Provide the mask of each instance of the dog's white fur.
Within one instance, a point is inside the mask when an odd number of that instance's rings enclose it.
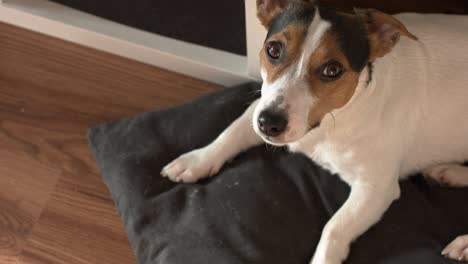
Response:
[[[397,17],[420,39],[416,42],[403,37],[391,53],[375,61],[372,81],[368,84],[368,70],[363,71],[356,91],[351,100],[343,107],[334,111],[323,119],[319,127],[302,136],[302,127],[289,138],[295,141],[288,144],[290,151],[303,153],[325,168],[339,175],[352,189],[349,198],[326,225],[311,264],[339,264],[347,257],[351,242],[379,220],[392,202],[400,196],[399,179],[415,172],[425,169],[429,176],[460,186],[468,186],[468,168],[455,164],[468,158],[468,53],[466,49],[468,45],[468,17],[459,16],[404,14]],[[294,80],[294,70],[275,84],[265,84],[261,99],[257,101],[210,145],[183,155],[164,168],[162,174],[176,181],[192,182],[217,172],[223,163],[240,152],[263,141],[252,127],[259,112],[280,93],[284,97],[285,105],[302,97],[287,95],[300,87]],[[444,253],[453,258],[468,259],[468,237],[461,237],[446,248]],[[290,127],[305,121],[299,110],[290,109],[289,116],[300,116]],[[275,92],[266,91],[265,86],[276,86]],[[318,41],[316,36],[310,41]]]

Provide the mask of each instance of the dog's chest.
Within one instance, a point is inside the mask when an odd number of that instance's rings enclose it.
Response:
[[[356,161],[356,156],[355,151],[351,148],[343,147],[342,145],[331,142],[323,142],[315,144],[314,146],[307,146],[306,144],[296,143],[290,145],[289,147],[290,151],[304,154],[323,168],[334,174],[338,174],[342,180],[350,184],[355,180],[358,175],[357,171],[359,170],[359,162]]]

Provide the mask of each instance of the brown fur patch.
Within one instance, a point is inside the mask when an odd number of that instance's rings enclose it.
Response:
[[[366,24],[369,34],[369,38],[371,49],[370,61],[374,62],[376,58],[382,57],[389,53],[398,42],[401,34],[402,35],[414,40],[419,40],[416,36],[409,32],[403,23],[400,22],[397,18],[374,9],[356,9],[357,15],[361,17]]]
[[[338,46],[336,36],[334,36],[332,32],[327,32],[323,37],[320,44],[309,59],[309,73],[307,77],[307,80],[309,87],[311,93],[317,101],[310,111],[308,119],[310,127],[321,121],[325,115],[335,109],[343,107],[352,97],[358,84],[360,73],[352,70],[345,56],[340,50]],[[332,60],[340,62],[344,68],[344,72],[341,77],[341,78],[335,81],[324,81],[320,79],[320,66]]]
[[[307,29],[305,25],[299,24],[291,24],[282,31],[278,33],[273,35],[266,41],[264,46],[260,53],[260,62],[261,68],[265,70],[268,74],[266,82],[268,83],[272,83],[279,77],[283,74],[285,70],[289,68],[297,59],[301,53],[303,44],[306,36]],[[275,64],[271,63],[268,58],[266,51],[266,44],[272,41],[278,41],[283,43],[283,52],[285,56],[281,63]]]
[[[274,17],[280,13],[288,3],[288,1],[286,0],[258,0],[256,1],[257,7],[257,16],[264,27],[268,27]]]
[[[317,3],[308,1],[301,0],[256,0],[257,10],[257,16],[260,21],[264,27],[268,29],[273,19],[282,11],[289,5],[298,5],[302,6],[306,8],[314,8]]]

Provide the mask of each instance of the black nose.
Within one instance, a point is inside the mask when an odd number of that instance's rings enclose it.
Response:
[[[272,111],[270,110],[266,110],[262,112],[261,112],[258,119],[258,126],[261,132],[268,136],[274,137],[278,136],[283,133],[286,129],[288,122],[286,115],[284,113]]]

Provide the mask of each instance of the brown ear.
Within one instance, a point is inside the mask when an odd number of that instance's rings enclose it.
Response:
[[[257,16],[264,27],[268,28],[273,18],[285,8],[289,1],[287,0],[256,0],[257,6]]]
[[[356,14],[362,18],[366,24],[369,34],[369,38],[371,50],[370,55],[370,62],[389,53],[398,42],[401,35],[408,37],[417,41],[417,37],[410,33],[407,29],[404,24],[394,17],[374,9],[355,9]]]

